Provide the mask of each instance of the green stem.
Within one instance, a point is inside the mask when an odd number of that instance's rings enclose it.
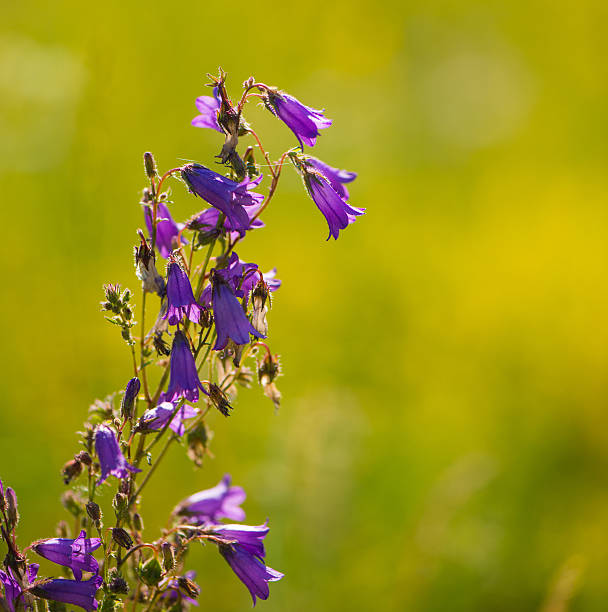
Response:
[[[133,495],[129,501],[129,507],[132,505],[141,493],[143,489],[154,473],[159,464],[165,455],[170,445],[175,438],[172,434],[168,439],[160,453],[148,472],[137,490]]]

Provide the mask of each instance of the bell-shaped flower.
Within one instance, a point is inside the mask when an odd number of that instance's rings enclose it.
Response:
[[[249,344],[250,334],[258,338],[265,337],[253,327],[228,282],[220,274],[212,273],[211,278],[212,282],[211,299],[217,337],[213,350],[221,350],[225,348],[230,338],[235,344],[240,345]]]
[[[238,577],[248,589],[252,597],[254,606],[256,603],[256,597],[265,600],[269,598],[269,590],[268,583],[280,580],[285,575],[265,565],[259,558],[237,543],[238,544],[219,544],[219,551],[224,558]]]
[[[260,219],[255,217],[263,205],[261,203],[256,205],[248,206],[245,208],[249,221],[247,227],[235,229],[228,218],[224,216],[224,221],[222,226],[218,228],[218,222],[221,212],[215,208],[210,208],[200,213],[190,221],[188,225],[192,229],[197,229],[205,233],[206,237],[211,240],[225,234],[229,234],[233,242],[237,237],[243,238],[248,231],[266,226]]]
[[[242,521],[245,517],[245,513],[240,506],[246,498],[246,492],[240,487],[231,485],[231,476],[227,473],[217,486],[199,492],[181,501],[174,510],[174,514],[187,517],[198,523],[215,522],[224,518],[236,521]]]
[[[64,579],[51,579],[38,582],[28,589],[30,593],[40,598],[78,606],[88,611],[96,610],[98,607],[98,603],[95,598],[95,594],[103,583],[103,577],[98,575],[86,581],[80,581]]]
[[[193,163],[182,167],[181,176],[191,192],[200,197],[225,214],[231,226],[234,231],[248,230],[250,223],[250,219],[244,207],[258,205],[263,201],[264,195],[252,191],[262,181],[262,175],[252,179],[247,178],[239,183],[231,180],[199,164]]]
[[[166,205],[162,202],[157,204],[156,245],[160,254],[163,258],[168,258],[172,251],[179,246],[177,242],[179,233],[183,226],[178,225],[173,219]],[[153,233],[152,213],[150,208],[145,205],[144,210],[145,221],[150,236],[152,237]],[[186,239],[182,237],[181,244],[187,244]]]
[[[99,567],[97,560],[92,556],[92,552],[101,547],[101,540],[98,538],[86,538],[86,530],[82,530],[76,539],[62,538],[52,538],[36,541],[31,546],[32,550],[41,556],[53,562],[71,569],[76,580],[81,581],[83,571],[90,572],[97,574]]]
[[[173,402],[182,397],[192,402],[197,402],[199,397],[199,390],[203,388],[198,375],[194,357],[190,348],[189,342],[183,332],[178,330],[175,334],[172,346],[170,361],[170,381],[167,391],[161,394],[160,399],[161,402]]]
[[[265,557],[265,550],[263,541],[269,531],[267,522],[261,525],[255,526],[236,524],[229,524],[211,525],[205,528],[205,532],[218,536],[229,544],[237,544],[246,551],[255,556],[261,558]]]
[[[365,209],[352,206],[336,192],[328,178],[314,167],[310,160],[296,160],[292,157],[294,163],[301,173],[306,189],[316,205],[325,217],[329,227],[329,237],[338,238],[340,230],[344,229],[360,215],[364,214]]]
[[[166,424],[171,419],[169,427],[180,437],[185,433],[185,427],[184,420],[193,418],[199,414],[199,410],[186,404],[182,405],[177,411],[172,419],[171,418],[175,411],[175,407],[173,403],[169,402],[162,402],[159,405],[144,412],[139,421],[138,428],[143,431],[157,431],[163,428]]]
[[[95,447],[101,468],[102,475],[96,484],[98,485],[104,482],[110,474],[119,479],[127,478],[129,472],[135,473],[142,471],[128,463],[121,450],[114,431],[108,426],[102,424],[97,427],[95,434]]]
[[[185,317],[194,323],[199,323],[201,308],[194,298],[193,292],[189,278],[177,261],[170,259],[167,268],[167,280],[166,291],[168,303],[168,307],[163,319],[168,319],[169,324],[176,325]]]
[[[0,581],[4,587],[5,597],[4,601],[8,608],[9,612],[14,612],[19,599],[22,595],[23,591],[22,587],[20,583],[12,569],[8,567],[6,572],[0,569]],[[34,563],[27,566],[26,573],[26,578],[28,585],[35,581],[39,567],[39,564]]]
[[[218,113],[221,103],[218,92],[218,87],[213,87],[213,96],[200,96],[196,99],[195,104],[200,114],[193,119],[191,123],[194,127],[207,128],[213,129],[221,133],[224,133],[218,122]]]
[[[337,169],[314,157],[309,157],[308,160],[314,167],[316,169],[327,178],[335,192],[344,200],[348,200],[350,194],[344,184],[354,181],[357,176],[356,172],[351,172],[341,169]]]
[[[319,110],[306,106],[290,95],[281,91],[270,88],[266,90],[264,101],[267,108],[287,125],[295,135],[303,151],[305,144],[311,147],[316,144],[316,139],[320,134],[319,130],[329,127],[333,122],[323,115],[324,110]]]

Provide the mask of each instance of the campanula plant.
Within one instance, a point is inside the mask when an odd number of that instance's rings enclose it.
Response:
[[[22,548],[17,536],[19,517],[17,494],[0,480],[0,535],[6,551],[0,572],[0,610],[60,610],[70,606],[106,612],[121,609],[144,612],[178,611],[204,603],[206,589],[215,588],[188,568],[186,554],[191,546],[213,543],[231,571],[250,593],[253,603],[270,597],[270,584],[285,576],[266,563],[267,547],[273,553],[268,520],[245,521],[246,491],[226,474],[215,487],[205,477],[186,500],[167,500],[168,526],[158,534],[146,533],[141,510],[142,495],[169,449],[179,441],[196,468],[208,461],[213,419],[238,416],[237,387],[250,387],[255,379],[277,410],[282,398],[275,382],[281,372],[279,356],[270,350],[268,313],[275,293],[281,286],[276,269],[263,273],[259,264],[241,260],[237,252],[250,232],[266,228],[261,216],[275,197],[285,162],[289,161],[302,179],[307,193],[327,220],[330,236],[336,238],[365,211],[351,204],[348,187],[357,176],[304,153],[332,123],[322,111],[305,105],[292,95],[251,78],[246,81],[235,105],[227,94],[225,72],[216,76],[210,76],[212,95],[196,98],[197,115],[191,124],[222,135],[216,170],[196,161],[160,173],[150,152],[143,155],[147,184],[142,193],[143,222],[134,249],[135,276],[141,281],[138,311],[133,302],[135,293],[116,284],[107,284],[101,307],[107,320],[117,327],[128,348],[132,370],[125,372],[121,390],[94,401],[79,436],[81,446],[62,468],[62,479],[69,487],[61,499],[74,530],[61,520],[55,534],[40,534],[41,538]],[[258,100],[294,134],[294,147],[273,159],[252,126],[242,115],[248,103]],[[189,219],[173,220],[171,179],[177,193],[193,206]],[[57,575],[40,575],[38,557],[52,563]],[[99,502],[112,499],[112,510],[103,513]]]

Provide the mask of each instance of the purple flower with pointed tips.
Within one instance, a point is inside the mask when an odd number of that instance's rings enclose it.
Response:
[[[12,569],[9,567],[6,572],[0,569],[0,581],[3,584],[5,593],[5,601],[10,612],[15,612],[15,604],[23,593],[23,591],[19,582]],[[28,584],[31,584],[36,578],[39,568],[39,564],[34,563],[27,566],[26,573],[26,577]]]
[[[172,402],[182,397],[192,402],[197,402],[199,397],[199,390],[203,389],[202,385],[199,379],[195,362],[189,343],[184,334],[179,329],[175,334],[172,346],[170,361],[170,381],[167,391],[161,394],[160,399],[161,402]]]
[[[348,200],[350,194],[344,184],[354,181],[357,176],[357,173],[347,171],[342,169],[337,169],[314,157],[309,157],[308,162],[312,164],[318,171],[325,176],[336,193],[344,200]]]
[[[322,115],[325,110],[317,110],[304,105],[291,95],[272,89],[267,89],[265,101],[266,107],[276,116],[284,122],[297,138],[303,152],[305,144],[311,147],[315,145],[317,137],[320,135],[319,130],[329,127],[333,122]]]
[[[201,310],[200,305],[196,302],[188,276],[175,259],[171,259],[167,267],[167,283],[166,288],[168,304],[168,309],[162,319],[168,319],[169,324],[176,325],[185,317],[194,323],[198,323],[200,318]]]
[[[264,195],[251,191],[262,181],[262,175],[252,179],[247,178],[239,184],[199,164],[193,163],[185,165],[182,169],[181,176],[191,192],[200,197],[225,214],[233,230],[238,231],[249,229],[250,219],[244,207],[258,205],[264,200]]]
[[[218,113],[221,103],[218,93],[218,87],[213,87],[213,96],[199,96],[195,102],[197,108],[200,114],[193,119],[191,123],[194,127],[207,128],[213,129],[221,133],[224,133],[218,122]]]
[[[249,344],[251,334],[258,338],[266,337],[257,331],[252,325],[230,286],[221,275],[212,273],[212,286],[211,297],[217,337],[213,350],[223,350],[231,338],[236,345]]]
[[[267,522],[261,525],[254,526],[238,524],[216,525],[209,526],[206,531],[214,534],[226,540],[226,543],[236,543],[247,552],[257,557],[261,558],[265,557],[265,550],[263,540],[269,532]]]
[[[249,219],[249,223],[247,227],[237,229],[233,228],[230,221],[226,216],[224,219],[223,227],[217,228],[220,211],[215,208],[208,209],[202,212],[194,219],[193,223],[210,234],[217,237],[225,233],[230,233],[231,240],[235,240],[238,237],[243,238],[246,232],[258,228],[266,226],[260,219],[254,218],[261,208],[261,203],[256,205],[248,206],[245,209]]]
[[[177,246],[177,238],[180,230],[182,229],[183,225],[175,223],[167,207],[164,203],[158,203],[157,208],[156,245],[160,254],[163,258],[168,258],[171,253]],[[144,207],[144,212],[145,220],[150,237],[153,235],[152,212],[148,207]],[[187,244],[187,240],[182,237],[181,244]]]
[[[103,582],[103,576],[96,576],[86,581],[79,581],[64,579],[52,579],[39,582],[28,590],[37,597],[79,606],[88,611],[96,610],[98,607],[98,603],[95,599],[95,594]]]
[[[71,569],[76,580],[81,581],[83,571],[90,572],[97,574],[99,567],[98,563],[91,553],[101,546],[101,540],[98,538],[86,538],[86,530],[82,530],[76,539],[60,538],[52,538],[36,541],[31,546],[32,550],[41,556],[53,562]]]
[[[252,554],[242,546],[238,544],[219,544],[219,551],[238,577],[248,589],[252,597],[254,606],[256,603],[256,597],[265,600],[269,597],[269,591],[268,582],[273,582],[279,580],[285,575],[265,565],[259,558]]]
[[[162,429],[175,411],[175,406],[170,402],[162,402],[157,406],[144,412],[140,420],[140,426],[145,430],[149,430],[156,431]],[[195,417],[199,414],[199,410],[186,404],[180,408],[172,419],[169,426],[180,438],[185,432],[184,420]]]
[[[365,209],[354,207],[349,204],[334,190],[329,179],[315,169],[310,162],[301,160],[295,163],[300,170],[308,193],[327,220],[330,232],[328,238],[333,236],[336,240],[339,235],[339,231],[345,229],[350,223],[354,222],[357,216],[364,214]]]
[[[141,470],[130,465],[126,460],[121,450],[114,431],[106,425],[102,424],[97,427],[95,434],[95,447],[102,471],[101,477],[96,484],[99,485],[105,481],[110,474],[119,479],[127,478],[129,472],[141,472]]]
[[[240,506],[246,498],[246,492],[240,487],[231,485],[231,476],[227,473],[217,486],[201,491],[183,500],[174,510],[174,514],[190,517],[195,521],[200,523],[213,522],[226,518],[231,520],[240,521],[245,518],[245,513]]]

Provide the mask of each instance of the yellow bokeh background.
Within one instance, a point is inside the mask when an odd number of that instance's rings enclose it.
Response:
[[[124,387],[131,374],[129,352],[99,311],[103,283],[116,281],[137,291],[131,252],[143,220],[138,201],[145,182],[141,154],[152,150],[162,170],[192,159],[211,166],[222,141],[218,134],[190,126],[196,96],[208,93],[205,74],[223,66],[234,98],[248,75],[283,89],[335,120],[313,150],[323,161],[360,173],[351,190],[351,201],[368,213],[329,243],[324,220],[289,167],[265,216],[266,228],[249,235],[238,255],[267,269],[276,265],[283,283],[269,315],[271,349],[281,354],[285,375],[277,382],[285,398],[278,415],[257,386],[240,393],[232,418],[212,417],[214,457],[198,472],[177,446],[144,496],[145,537],[154,539],[177,500],[215,484],[225,471],[247,490],[247,522],[257,525],[269,517],[268,564],[287,573],[259,606],[267,610],[522,611],[605,610],[608,597],[608,289],[608,219],[607,4],[600,1],[488,1],[281,3],[43,2],[4,2],[0,36],[0,169],[4,260],[0,434],[0,478],[17,490],[22,517],[18,541],[52,536],[58,520],[68,517],[60,505],[62,465],[78,450],[76,434],[93,399]],[[249,610],[250,596],[212,547],[196,548],[189,559],[201,586],[201,610]],[[246,112],[274,157],[295,143],[291,133],[261,107]],[[174,180],[174,218],[186,219],[201,206]]]

